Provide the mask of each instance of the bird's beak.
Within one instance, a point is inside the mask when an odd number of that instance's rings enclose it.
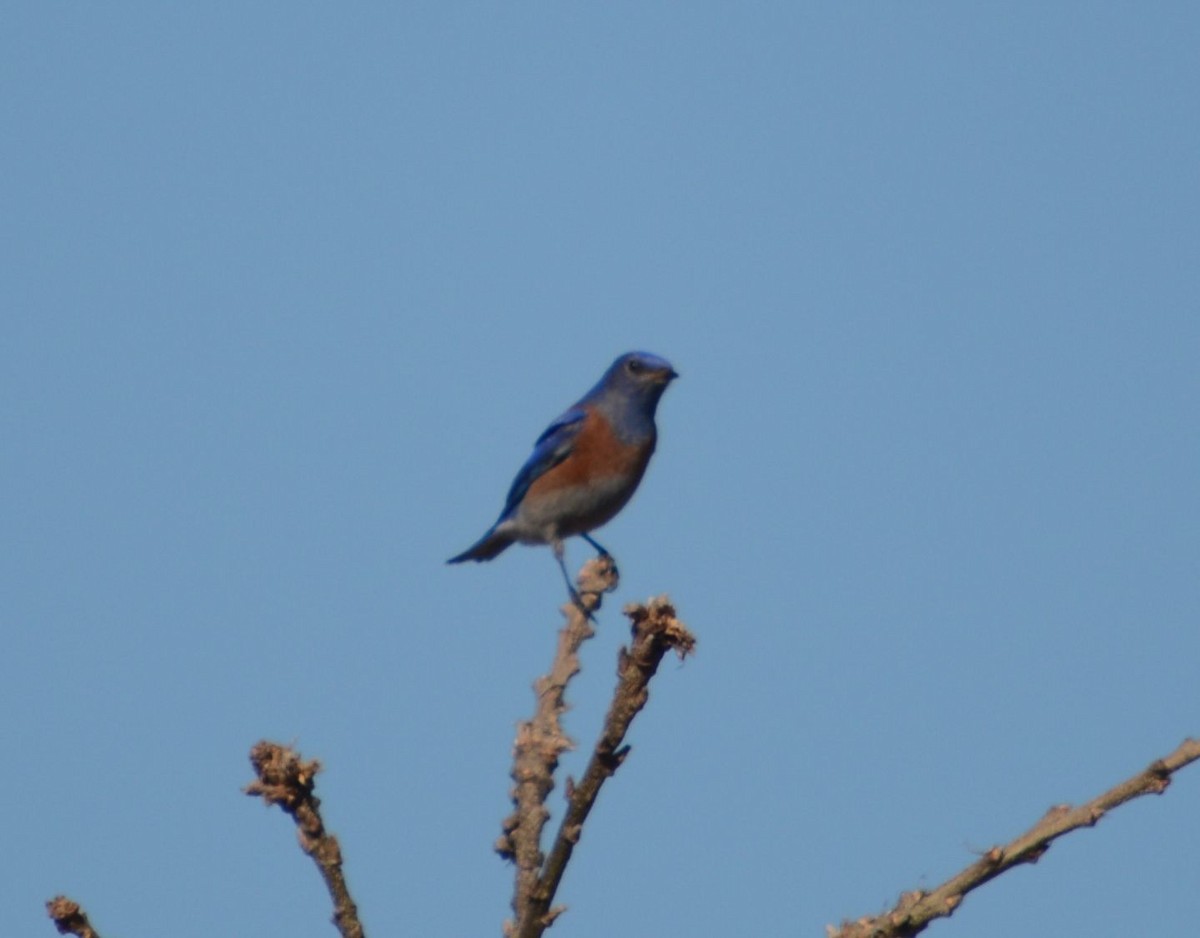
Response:
[[[665,384],[679,377],[679,375],[673,368],[669,368],[659,373],[660,380]]]

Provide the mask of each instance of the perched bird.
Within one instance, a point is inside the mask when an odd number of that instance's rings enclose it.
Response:
[[[534,451],[515,477],[498,520],[473,546],[447,561],[453,563],[491,560],[513,543],[549,544],[571,589],[563,558],[563,539],[579,534],[603,555],[609,553],[588,534],[613,518],[629,500],[641,480],[656,445],[655,411],[665,388],[678,375],[667,360],[645,352],[630,352],[616,359],[593,388],[546,429],[534,444]]]

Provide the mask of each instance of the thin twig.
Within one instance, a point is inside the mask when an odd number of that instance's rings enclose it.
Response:
[[[268,805],[275,804],[292,817],[297,827],[301,848],[313,858],[326,884],[334,905],[333,922],[344,938],[364,938],[364,932],[342,871],[342,857],[337,838],[326,831],[319,811],[320,801],[314,794],[315,778],[321,767],[317,760],[305,762],[289,747],[262,740],[251,749],[250,759],[259,778],[245,787],[244,792],[250,796],[260,795]]]
[[[843,923],[840,928],[827,927],[828,938],[909,938],[921,932],[935,919],[951,915],[968,893],[1015,866],[1036,862],[1048,849],[1052,841],[1073,830],[1093,826],[1109,811],[1137,797],[1165,792],[1172,774],[1200,757],[1200,740],[1188,738],[1170,755],[1156,761],[1141,772],[1076,809],[1064,804],[1053,807],[1033,827],[1007,845],[993,847],[980,859],[932,891],[915,890],[904,894],[893,909],[881,915]]]
[[[545,803],[553,787],[559,756],[574,745],[561,728],[561,718],[567,708],[565,696],[568,683],[580,669],[578,652],[583,643],[595,634],[589,620],[600,607],[603,593],[615,589],[618,582],[616,566],[610,557],[602,555],[586,563],[577,578],[577,601],[563,607],[566,623],[559,633],[558,646],[549,672],[535,682],[536,707],[533,718],[518,725],[511,776],[514,782],[511,795],[515,810],[503,821],[503,831],[494,848],[503,857],[514,861],[516,867],[513,909],[518,921],[531,902],[544,858],[540,848],[542,830],[549,816]],[[513,923],[506,923],[506,933],[513,930]]]
[[[48,915],[54,922],[60,934],[72,934],[80,938],[99,938],[98,934],[91,925],[86,914],[78,903],[60,894],[46,903]]]
[[[632,641],[629,647],[621,649],[618,660],[618,681],[601,734],[581,780],[576,785],[567,780],[568,805],[552,847],[534,887],[526,896],[524,906],[515,906],[518,921],[512,932],[518,938],[539,938],[564,909],[551,904],[586,820],[603,784],[623,762],[629,751],[624,739],[634,719],[649,699],[649,683],[666,653],[673,648],[682,658],[694,650],[695,638],[675,616],[675,609],[664,596],[645,605],[631,604],[623,610],[632,622]]]

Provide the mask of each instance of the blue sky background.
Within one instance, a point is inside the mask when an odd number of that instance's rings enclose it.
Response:
[[[573,689],[568,728],[583,745],[566,766],[579,773],[611,690],[623,603],[668,591],[701,641],[696,659],[664,668],[632,736],[633,756],[602,795],[563,887],[563,936],[822,935],[824,924],[881,910],[903,890],[936,884],[1058,803],[1084,801],[1200,731],[1200,434],[1200,7],[1193,3],[189,4],[9,4],[0,33],[0,304],[0,476],[4,859],[0,860],[0,934],[52,935],[41,904],[59,890],[80,899],[105,935],[331,935],[328,901],[287,820],[240,795],[253,742],[276,737],[327,763],[319,788],[370,935],[496,935],[508,910],[512,871],[490,852],[507,806],[511,741],[552,652],[563,588],[548,550],[515,549],[488,566],[444,567],[490,523],[536,435],[625,349],[667,355],[683,375],[660,406],[660,448],[636,501],[601,534],[624,573]],[[1200,770],[1188,770],[1164,798],[1137,802],[972,896],[938,935],[1184,934],[1200,914]]]

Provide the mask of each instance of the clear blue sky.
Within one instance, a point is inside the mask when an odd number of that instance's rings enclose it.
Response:
[[[660,406],[661,445],[637,499],[602,535],[624,572],[574,690],[568,729],[587,747],[610,691],[625,602],[668,591],[701,641],[696,659],[664,669],[633,735],[634,754],[602,796],[564,885],[563,936],[822,936],[825,923],[881,910],[903,890],[935,884],[1058,803],[1091,797],[1200,730],[1200,7],[1193,3],[86,4],[10,3],[0,33],[0,395],[0,476],[4,857],[0,862],[0,935],[52,935],[41,902],[61,889],[82,901],[106,935],[331,935],[328,902],[286,819],[240,795],[252,742],[277,737],[328,763],[319,785],[370,934],[499,935],[512,874],[490,851],[506,811],[512,734],[551,655],[563,589],[549,551],[521,548],[486,566],[444,567],[492,521],[535,436],[623,350],[642,347],[670,358],[682,375]],[[1192,770],[1164,797],[1132,805],[970,898],[939,936],[1183,934],[1199,917],[1200,771]]]

